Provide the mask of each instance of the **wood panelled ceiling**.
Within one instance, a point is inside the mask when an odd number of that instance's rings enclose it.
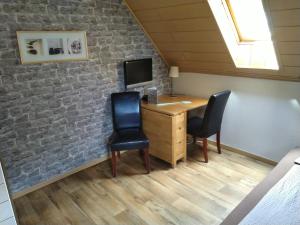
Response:
[[[125,0],[130,9],[148,35],[156,46],[162,56],[169,65],[179,65],[181,72],[193,72],[214,74],[240,76],[282,80],[300,81],[300,0],[265,0],[265,7],[273,37],[273,39],[280,67],[280,71],[249,69],[240,69],[236,68],[224,42],[221,34],[206,0]]]

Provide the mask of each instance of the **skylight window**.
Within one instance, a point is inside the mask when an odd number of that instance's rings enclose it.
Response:
[[[231,16],[234,22],[239,35],[241,41],[247,41],[270,40],[271,38],[269,29],[261,0],[226,0],[227,5],[229,9]]]
[[[246,68],[267,69],[278,70],[279,68],[268,24],[266,15],[263,7],[262,0],[208,0],[210,6],[231,55],[237,68]]]

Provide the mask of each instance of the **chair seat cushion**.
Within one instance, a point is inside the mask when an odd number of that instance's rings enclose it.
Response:
[[[148,139],[142,130],[140,129],[130,128],[132,129],[124,129],[116,131],[111,135],[110,140],[111,151],[126,150],[141,149],[148,148],[149,144],[149,140]]]
[[[188,118],[187,133],[193,136],[202,137],[201,127],[202,127],[203,122],[203,118],[197,117],[193,117],[189,119]]]

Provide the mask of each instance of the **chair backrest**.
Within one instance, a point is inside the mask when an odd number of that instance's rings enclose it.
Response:
[[[113,123],[114,130],[118,131],[117,130],[133,128],[141,128],[142,124],[141,117],[141,105],[140,101],[139,92],[122,92],[120,93],[115,93],[111,94],[112,111]]]
[[[210,97],[204,116],[201,130],[203,131],[206,136],[210,136],[214,134],[219,131],[220,132],[223,115],[225,108],[226,104],[231,93],[231,91],[227,90],[215,94]]]

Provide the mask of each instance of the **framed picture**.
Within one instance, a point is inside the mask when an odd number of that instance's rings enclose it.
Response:
[[[22,64],[37,63],[48,62],[65,61],[84,60],[88,60],[88,55],[86,33],[85,31],[17,31],[17,36],[20,54]]]

